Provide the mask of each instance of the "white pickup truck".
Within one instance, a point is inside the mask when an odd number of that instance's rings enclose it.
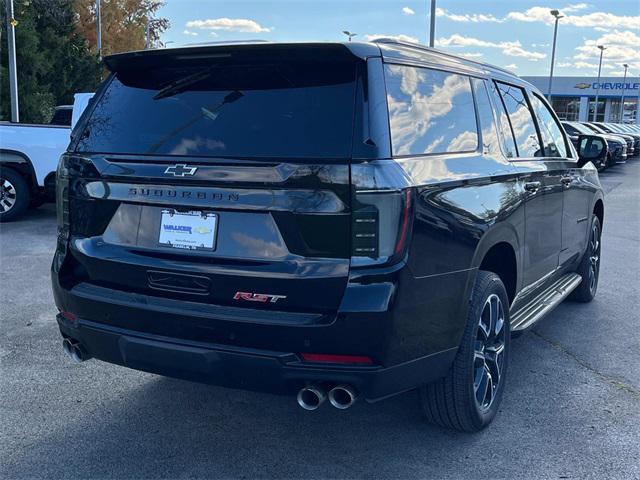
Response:
[[[0,122],[0,223],[20,218],[30,206],[36,206],[55,198],[55,174],[59,158],[69,144],[71,130],[90,101],[93,93],[80,93],[75,95],[71,118],[69,119],[68,110],[72,107],[58,107],[52,123],[44,125]],[[54,124],[61,119],[63,125]]]

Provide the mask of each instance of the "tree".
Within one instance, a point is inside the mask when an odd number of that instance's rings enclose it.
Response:
[[[101,0],[102,50],[102,55],[107,55],[127,51],[144,49],[146,42],[146,27],[148,21],[150,28],[150,38],[152,45],[158,45],[160,41],[160,35],[170,26],[168,18],[155,18],[157,11],[164,6],[164,1],[158,0]],[[75,0],[74,6],[79,18],[78,25],[78,31],[94,49],[97,43],[96,10],[96,0]]]
[[[16,53],[20,118],[24,123],[44,123],[49,121],[56,105],[73,103],[73,94],[79,92],[94,91],[100,81],[101,67],[97,58],[91,51],[85,39],[80,36],[76,30],[77,17],[73,10],[73,0],[14,0],[14,14],[18,24],[15,29],[16,41]],[[8,79],[8,58],[6,48],[2,48],[0,63],[0,118],[7,120],[10,116],[10,103]],[[5,0],[0,0],[1,40],[6,43],[6,9]]]

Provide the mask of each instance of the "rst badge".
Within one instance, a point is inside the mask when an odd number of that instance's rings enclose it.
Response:
[[[237,291],[233,297],[235,301],[236,300],[255,302],[268,303],[276,303],[278,300],[287,298],[283,295],[262,294],[258,293],[245,292]]]

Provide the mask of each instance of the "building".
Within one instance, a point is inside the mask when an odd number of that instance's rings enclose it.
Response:
[[[640,91],[640,77],[628,77],[623,84],[623,77],[601,77],[599,84],[596,77],[570,77],[554,76],[552,84],[551,101],[553,107],[560,119],[575,121],[592,121],[595,104],[595,97],[599,86],[599,95],[596,121],[619,122],[640,124],[640,117],[638,110]],[[549,76],[524,76],[522,78],[534,85],[546,95],[548,91],[549,81]],[[621,101],[624,92],[624,108],[622,116]]]

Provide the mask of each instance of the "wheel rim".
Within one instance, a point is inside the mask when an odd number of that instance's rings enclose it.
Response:
[[[600,241],[599,228],[597,224],[593,223],[590,234],[589,241],[589,287],[591,294],[594,294],[597,287],[599,273],[600,259]]]
[[[474,347],[474,395],[476,404],[481,411],[488,410],[493,404],[503,376],[505,351],[505,317],[503,304],[497,295],[492,294],[487,299],[483,307],[480,317]]]
[[[12,209],[16,202],[17,198],[17,193],[14,185],[10,181],[6,179],[0,178],[0,213],[5,213]]]

